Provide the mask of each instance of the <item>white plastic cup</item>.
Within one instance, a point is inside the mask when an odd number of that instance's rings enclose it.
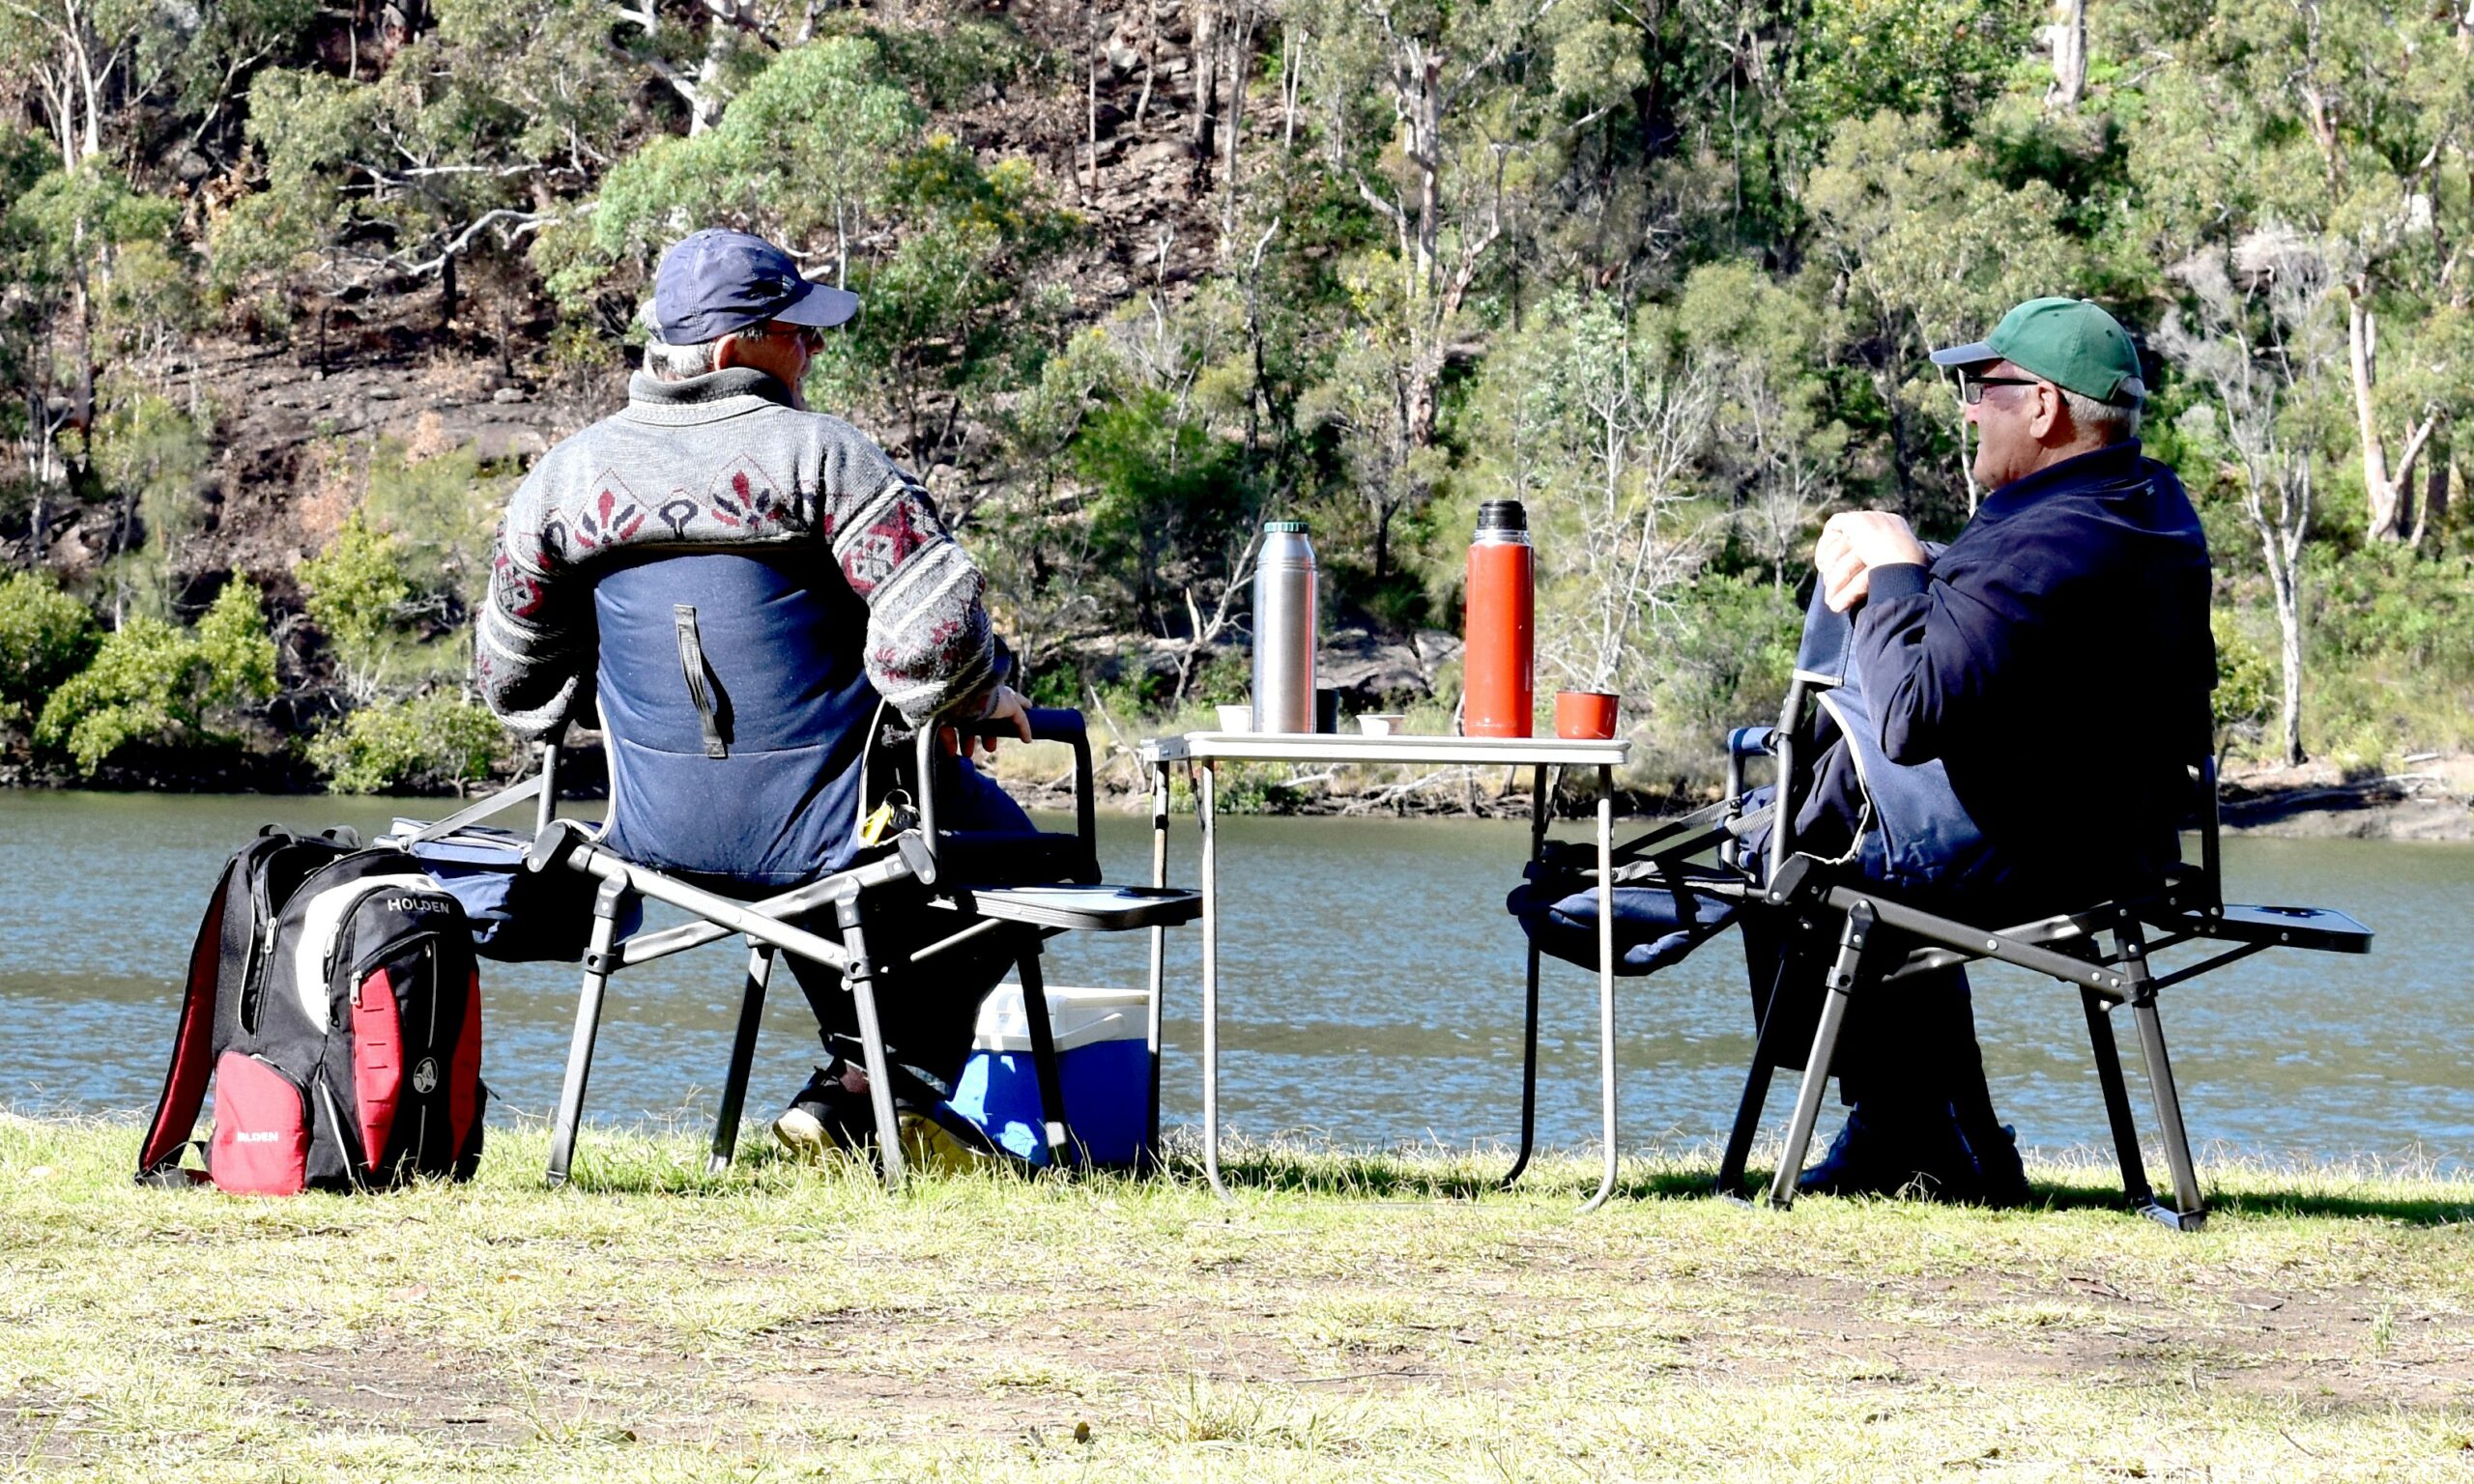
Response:
[[[1253,711],[1251,704],[1223,704],[1216,707],[1218,728],[1222,732],[1246,733],[1253,730]]]

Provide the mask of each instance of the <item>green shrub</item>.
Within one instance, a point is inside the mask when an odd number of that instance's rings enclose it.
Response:
[[[207,705],[236,704],[245,700],[270,699],[276,691],[275,649],[262,611],[260,588],[244,578],[228,583],[196,626],[195,635],[201,657],[207,666],[210,684],[202,699]]]
[[[2221,734],[2247,742],[2256,741],[2280,701],[2281,678],[2278,666],[2262,648],[2251,641],[2229,614],[2218,610],[2211,621],[2217,655],[2217,684],[2211,698],[2214,722]]]
[[[298,570],[309,617],[330,640],[349,693],[364,702],[375,694],[379,668],[394,631],[396,616],[413,593],[401,544],[355,512],[320,554],[302,562]]]
[[[34,732],[38,747],[65,750],[84,774],[91,775],[115,753],[129,744],[221,740],[206,724],[215,712],[270,697],[274,690],[273,651],[254,584],[237,579],[226,585],[194,634],[153,617],[134,617],[102,641],[88,667],[57,688],[43,707]]]
[[[99,642],[93,617],[81,602],[59,590],[47,574],[18,573],[0,581],[0,720],[30,720],[46,696],[87,665]]]
[[[485,778],[510,754],[507,733],[484,707],[455,696],[434,695],[404,699],[386,699],[356,711],[313,740],[308,750],[310,759],[338,792],[374,793],[391,789],[450,785]]]
[[[2461,556],[2426,557],[2402,548],[2372,548],[2343,553],[2316,552],[2304,577],[2304,603],[2309,607],[2304,718],[2308,750],[2369,768],[2379,758],[2420,750],[2453,750],[2474,743],[2474,566]]]
[[[1083,695],[1085,676],[1079,663],[1070,656],[1060,654],[1031,669],[1019,682],[1017,688],[1036,706],[1079,708],[1084,705]]]
[[[1659,673],[1648,697],[1647,739],[1661,767],[1694,779],[1714,779],[1723,767],[1725,735],[1736,727],[1765,724],[1777,716],[1800,637],[1803,616],[1791,589],[1746,576],[1712,575],[1702,578],[1681,598],[1668,630]]]

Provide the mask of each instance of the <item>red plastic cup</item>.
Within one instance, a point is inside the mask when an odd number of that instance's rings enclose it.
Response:
[[[1618,712],[1618,697],[1615,693],[1599,692],[1558,691],[1555,696],[1555,729],[1558,737],[1572,740],[1611,740],[1615,734]]]

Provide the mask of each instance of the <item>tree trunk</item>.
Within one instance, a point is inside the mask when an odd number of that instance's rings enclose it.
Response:
[[[2348,286],[2348,327],[2349,359],[2367,499],[2367,534],[2373,541],[2393,542],[2403,538],[2404,503],[2399,481],[2391,476],[2385,447],[2377,423],[2373,398],[2376,375],[2376,320],[2368,303],[2369,284],[2360,280]]]
[[[1221,0],[1195,0],[1193,11],[1191,58],[1194,92],[1194,110],[1192,138],[1197,182],[1207,183],[1217,150],[1219,92],[1218,66],[1220,48]]]
[[[2442,450],[2434,449],[2426,455],[2428,461],[2423,497],[2416,513],[2408,544],[2419,550],[2428,534],[2435,533],[2444,523],[2447,511],[2453,459]]]
[[[2280,740],[2283,760],[2287,766],[2298,766],[2306,760],[2301,739],[2302,636],[2297,576],[2288,565],[2272,565],[2271,575],[2281,640]]]
[[[2049,111],[2068,111],[2077,107],[2084,94],[2086,70],[2086,0],[2059,0],[2055,7],[2055,23],[2046,29],[2051,43],[2054,79],[2044,100]]]
[[[743,0],[705,0],[707,26],[705,51],[699,66],[691,110],[690,136],[703,133],[719,123],[725,109],[724,81],[736,31],[745,21]]]
[[[1097,5],[1086,1],[1084,36],[1086,56],[1086,176],[1083,186],[1085,197],[1096,192],[1098,163],[1097,100],[1101,57]]]

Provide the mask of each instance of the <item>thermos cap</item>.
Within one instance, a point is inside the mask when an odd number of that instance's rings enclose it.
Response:
[[[1482,532],[1492,530],[1512,530],[1525,531],[1529,527],[1524,503],[1515,499],[1484,500],[1478,509],[1477,529]]]
[[[1263,530],[1268,534],[1302,534],[1308,531],[1308,523],[1301,520],[1280,520],[1264,522]]]

